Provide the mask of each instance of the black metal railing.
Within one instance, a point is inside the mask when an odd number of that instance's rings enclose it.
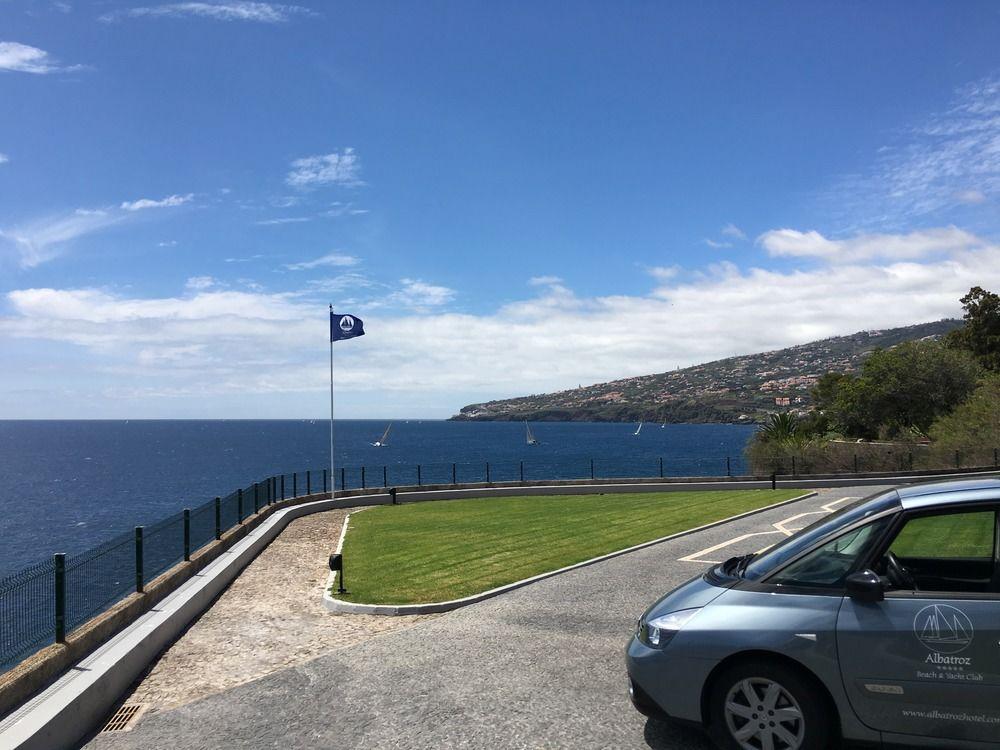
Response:
[[[1000,451],[994,448],[945,454],[920,446],[855,445],[846,443],[824,453],[810,449],[759,449],[740,456],[714,456],[609,458],[585,456],[530,457],[520,460],[378,465],[339,467],[331,475],[328,469],[310,470],[272,476],[146,526],[137,527],[82,553],[55,556],[0,580],[0,673],[46,645],[65,639],[65,635],[129,595],[143,590],[147,583],[276,502],[316,493],[344,490],[433,485],[519,483],[554,480],[690,477],[787,476],[915,471],[933,469],[1000,468]]]

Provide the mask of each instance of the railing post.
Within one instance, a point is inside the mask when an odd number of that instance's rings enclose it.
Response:
[[[255,514],[259,512],[259,485],[256,481],[253,485],[253,492],[254,512]]]
[[[910,471],[914,470],[913,469],[913,452],[909,450],[908,455],[908,466]]]
[[[183,511],[183,523],[184,521],[183,531],[184,561],[190,561],[191,542],[190,527],[190,509],[185,508]]]
[[[281,501],[285,501],[285,476],[283,473],[280,478],[280,495]]]
[[[727,456],[726,459],[726,467],[727,477],[731,477],[732,476],[731,469],[731,460],[729,456]]]
[[[658,461],[659,465],[659,477],[662,478],[664,477],[663,461],[663,457],[659,457]]]
[[[772,490],[776,489],[776,473],[772,472],[771,476],[771,480]]]
[[[955,454],[955,465],[956,469],[961,467],[960,466],[960,451],[956,449]]]
[[[384,464],[383,469],[383,486],[387,488],[387,468]]]
[[[595,478],[594,460],[591,457],[590,462],[590,476],[591,480],[594,480]]]
[[[416,468],[417,468],[417,482],[418,486],[422,484],[421,467],[422,466],[418,464]]]
[[[522,484],[524,481],[524,467],[523,460],[519,462],[520,480]]]
[[[237,519],[239,524],[242,524],[243,520],[243,490],[238,488],[237,495]]]
[[[457,478],[456,463],[452,463],[452,485],[457,484]]]
[[[856,453],[853,456],[854,472],[855,474],[859,473],[859,470],[858,457]]]
[[[328,492],[328,470],[324,468],[322,472],[323,482],[323,491],[324,493]]]
[[[311,470],[306,470],[306,495],[311,495]]]
[[[485,471],[486,483],[489,484],[491,480],[490,479],[490,466],[489,462],[486,462],[485,467]]]
[[[221,538],[222,531],[221,526],[221,497],[216,497],[214,501],[215,513],[215,538],[218,542]]]
[[[143,527],[138,525],[135,529],[135,588],[137,593],[142,593],[144,589],[143,552]]]
[[[793,477],[797,475],[796,468],[796,460],[794,455],[792,455],[791,458],[791,472]]]
[[[997,468],[1000,463],[1000,462],[998,462],[998,449],[994,447],[993,451],[994,461],[994,467]]]
[[[361,466],[361,488],[366,490],[366,477],[365,466]]]
[[[66,602],[65,553],[56,553],[54,557],[55,609],[55,643],[65,643]]]
[[[341,490],[346,490],[346,472],[345,467],[341,467]]]

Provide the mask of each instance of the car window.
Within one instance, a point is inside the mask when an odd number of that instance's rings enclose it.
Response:
[[[918,517],[910,520],[906,523],[890,546],[890,550],[899,558],[969,558],[992,559],[994,550],[995,520],[994,511],[977,511]]]
[[[807,554],[787,566],[766,582],[775,584],[815,587],[840,587],[859,559],[863,555],[876,543],[890,520],[885,518],[857,528],[838,537]]]
[[[809,526],[771,548],[759,554],[750,561],[743,575],[747,580],[759,580],[788,561],[824,538],[842,528],[884,511],[900,507],[898,497],[894,491],[870,498],[866,498],[843,508]]]

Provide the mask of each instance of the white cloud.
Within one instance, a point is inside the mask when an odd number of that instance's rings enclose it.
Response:
[[[280,217],[282,218],[277,218],[265,220],[260,220],[254,223],[263,226],[281,225],[295,223],[303,223],[311,220],[307,217]]]
[[[153,208],[174,207],[188,203],[192,200],[194,196],[191,192],[185,195],[172,195],[160,200],[149,199],[145,198],[132,201],[123,202],[120,207],[123,210],[133,212]]]
[[[353,148],[348,147],[339,152],[306,157],[294,160],[291,164],[292,169],[286,177],[286,184],[298,188],[307,188],[325,185],[357,186],[363,184],[359,177],[360,169],[360,161]]]
[[[954,197],[957,202],[964,204],[976,205],[984,203],[988,200],[986,197],[980,190],[963,190],[956,193]]]
[[[560,277],[552,275],[544,275],[542,276],[536,276],[529,279],[529,285],[536,286],[548,286],[556,284],[562,284],[564,280]]]
[[[719,249],[728,248],[732,247],[732,243],[728,242],[717,241],[709,238],[704,239],[704,243],[708,246],[715,249]]]
[[[402,288],[388,296],[388,304],[404,307],[420,312],[445,305],[454,299],[455,291],[447,287],[432,284],[416,279],[404,278],[400,281]]]
[[[747,237],[743,230],[731,223],[727,223],[721,230],[721,235],[732,237],[741,240],[746,240]]]
[[[158,243],[158,247],[173,247],[178,245],[178,242],[175,240],[171,240],[167,241],[162,241]]]
[[[665,282],[676,277],[680,273],[681,269],[677,264],[672,266],[662,266],[650,267],[646,269],[647,273],[660,282]]]
[[[957,205],[982,204],[987,196],[1000,193],[1000,77],[981,79],[957,90],[951,106],[945,111],[931,115],[882,148],[870,169],[842,177],[824,197],[835,217],[846,226],[897,231],[927,217],[944,215]]]
[[[15,42],[0,42],[0,71],[21,72],[36,74],[48,74],[60,72],[68,72],[82,69],[81,65],[67,66],[61,65],[44,50],[31,46]]]
[[[4,153],[0,153],[0,164],[4,164],[9,162],[9,157]]]
[[[0,256],[12,253],[21,268],[33,268],[57,256],[69,243],[78,238],[104,229],[121,221],[121,216],[101,210],[78,209],[70,213],[52,216],[10,228],[0,229]]]
[[[293,15],[314,15],[309,9],[301,6],[239,0],[231,0],[227,2],[187,2],[171,3],[112,12],[101,16],[100,20],[110,22],[125,17],[165,17],[169,18],[192,17],[200,17],[220,21],[241,21],[273,24],[287,22]]]
[[[339,253],[331,253],[312,260],[288,264],[284,265],[286,269],[295,271],[300,270],[309,270],[324,267],[338,267],[353,266],[359,264],[361,260],[353,256]]]
[[[771,230],[760,236],[758,241],[772,257],[812,257],[834,262],[853,262],[877,259],[902,260],[917,259],[937,254],[958,252],[982,245],[983,241],[974,235],[952,226],[912,232],[908,234],[859,234],[843,240],[828,239],[815,230],[806,232],[790,229]]]
[[[480,314],[452,313],[445,308],[455,291],[414,279],[403,279],[401,287],[376,294],[379,304],[350,301],[351,311],[364,317],[368,335],[338,350],[338,389],[350,395],[355,415],[384,411],[384,403],[425,404],[424,413],[445,416],[469,401],[538,392],[666,370],[738,354],[769,350],[838,334],[924,322],[961,314],[958,299],[974,285],[1000,290],[1000,245],[984,241],[931,260],[839,263],[810,270],[774,271],[722,263],[682,280],[666,273],[647,294],[581,297],[562,286],[537,286],[538,295]],[[249,394],[262,394],[259,404],[308,404],[302,411],[321,410],[328,374],[325,364],[326,303],[317,296],[210,289],[173,297],[145,299],[98,289],[23,289],[7,294],[9,314],[0,318],[0,337],[48,340],[80,347],[90,370],[115,401],[137,395],[165,399],[162,414],[184,399],[216,417],[214,394],[230,394],[244,404]],[[435,314],[411,314],[400,306],[412,304]],[[347,290],[366,281],[346,278],[338,284]],[[185,347],[203,347],[198,357],[185,357]],[[173,353],[152,362],[154,349]],[[52,357],[61,357],[60,347],[52,346]]]
[[[197,276],[188,278],[185,285],[185,288],[190,291],[194,291],[198,292],[207,290],[220,285],[212,276]]]

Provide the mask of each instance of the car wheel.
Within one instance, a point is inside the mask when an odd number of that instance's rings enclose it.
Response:
[[[779,663],[754,661],[738,664],[726,670],[714,681],[710,697],[709,733],[715,743],[726,750],[821,750],[829,745],[832,733],[825,696],[796,670]]]

